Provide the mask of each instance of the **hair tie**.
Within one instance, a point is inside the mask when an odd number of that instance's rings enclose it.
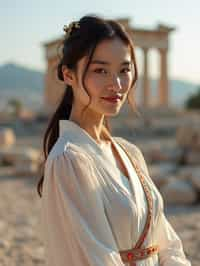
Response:
[[[72,22],[68,25],[64,25],[63,30],[67,33],[65,35],[67,39],[69,36],[70,36],[73,29],[74,28],[80,28],[80,26],[79,22],[75,21]]]

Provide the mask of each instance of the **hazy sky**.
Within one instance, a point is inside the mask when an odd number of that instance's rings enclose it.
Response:
[[[163,23],[178,29],[170,35],[169,68],[169,74],[171,78],[183,79],[191,81],[195,83],[200,83],[200,18],[200,0],[153,0],[125,0],[121,1],[107,0],[96,1],[92,0],[64,0],[51,1],[49,0],[34,0],[30,1],[20,0],[5,0],[7,1],[0,0],[0,35],[1,33],[0,65],[12,61],[31,68],[45,71],[46,66],[43,43],[53,39],[59,37],[64,33],[62,29],[64,24],[68,24],[72,20],[76,20],[86,14],[93,13],[109,18],[130,17],[131,24],[139,27],[152,28],[156,27],[157,23]],[[150,51],[150,74],[155,77],[158,73],[158,62],[159,58],[156,50]],[[142,68],[141,59],[141,51],[137,48],[137,54],[139,69],[140,73]]]

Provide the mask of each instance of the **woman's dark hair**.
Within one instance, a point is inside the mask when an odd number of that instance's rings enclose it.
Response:
[[[122,25],[114,20],[110,20],[94,15],[87,15],[82,17],[79,21],[79,28],[72,28],[70,35],[63,40],[62,45],[62,56],[59,63],[57,67],[57,75],[59,80],[64,81],[62,69],[62,66],[66,66],[72,70],[76,70],[77,64],[82,57],[87,56],[88,61],[83,73],[82,80],[83,86],[84,84],[84,78],[91,60],[96,47],[101,41],[106,40],[117,38],[120,38],[124,43],[130,47],[131,55],[133,63],[134,69],[134,78],[132,84],[132,88],[134,87],[136,82],[138,78],[138,74],[135,56],[133,43],[131,39],[126,31]],[[43,168],[48,155],[53,146],[57,140],[59,135],[59,120],[68,120],[70,116],[71,111],[73,102],[73,91],[71,86],[67,85],[63,96],[56,110],[49,121],[47,128],[44,135],[43,144],[44,160],[43,164]],[[37,191],[42,198],[42,188],[44,177],[44,170],[43,173],[37,185]],[[110,132],[110,126],[106,117],[104,123],[106,129]],[[85,90],[87,90],[84,86]]]

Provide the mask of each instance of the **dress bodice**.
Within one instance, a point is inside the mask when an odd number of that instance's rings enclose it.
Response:
[[[122,148],[116,143],[118,150],[118,151],[124,162],[126,166],[130,171],[135,173],[136,174],[135,170],[128,157]],[[101,147],[103,151],[109,158],[116,167],[118,167],[110,145],[102,145]],[[130,182],[127,177],[126,177],[122,171],[120,171],[120,176],[116,176],[116,178],[120,178],[120,182],[122,182],[131,193],[130,185]]]

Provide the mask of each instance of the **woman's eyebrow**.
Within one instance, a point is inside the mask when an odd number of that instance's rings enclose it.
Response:
[[[95,60],[91,61],[91,64],[98,64],[109,65],[110,63],[106,61],[100,60]],[[131,64],[131,61],[127,60],[123,62],[122,61],[121,65],[127,65]]]

